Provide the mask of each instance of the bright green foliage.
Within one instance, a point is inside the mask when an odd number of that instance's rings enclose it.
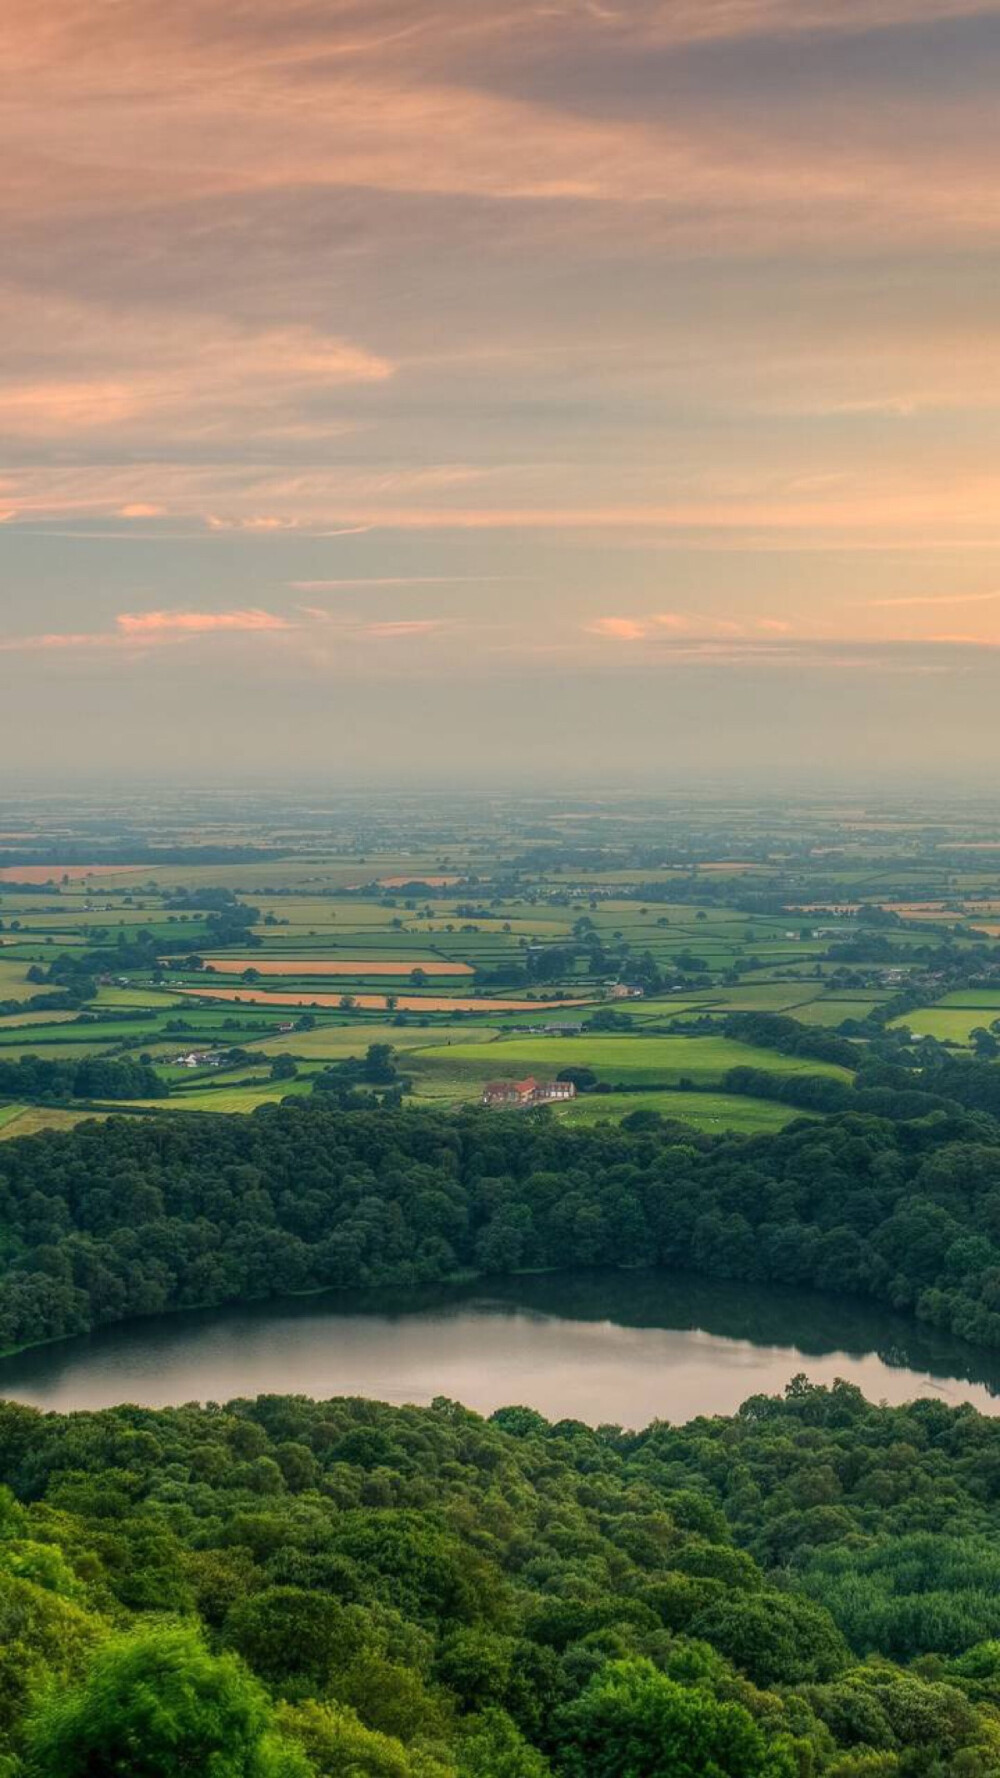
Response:
[[[737,1704],[719,1702],[695,1688],[681,1686],[645,1662],[610,1664],[561,1716],[561,1767],[566,1778],[709,1778],[796,1778],[797,1766],[791,1747],[770,1747],[747,1711]]]
[[[0,1746],[16,1733],[31,1698],[50,1681],[61,1685],[75,1678],[82,1671],[100,1628],[72,1604],[32,1582],[10,1575],[0,1575]]]
[[[457,1749],[459,1778],[547,1778],[550,1768],[547,1761],[525,1740],[509,1717],[499,1710],[491,1709],[479,1716],[468,1718],[463,1726]]]
[[[453,1778],[453,1768],[443,1766],[432,1758],[422,1759],[418,1752],[413,1758],[402,1742],[367,1728],[351,1707],[338,1704],[323,1704],[310,1700],[298,1706],[285,1706],[277,1713],[282,1732],[301,1746],[318,1778]]]
[[[179,1627],[114,1638],[97,1653],[84,1683],[67,1694],[52,1693],[30,1724],[27,1735],[27,1771],[38,1778],[176,1778],[197,1773],[200,1778],[309,1778],[306,1756],[272,1734],[269,1707],[261,1689],[231,1658],[211,1656],[194,1630]]]
[[[0,1778],[381,1778],[766,1778],[993,1778],[1000,1766],[1000,1616],[993,1578],[1000,1560],[1000,1422],[929,1400],[896,1410],[874,1408],[846,1384],[823,1390],[797,1382],[782,1400],[753,1399],[738,1416],[628,1434],[507,1408],[489,1422],[445,1400],[428,1409],[285,1397],[157,1411],[126,1408],[59,1418],[5,1402],[0,1410],[0,1588]]]

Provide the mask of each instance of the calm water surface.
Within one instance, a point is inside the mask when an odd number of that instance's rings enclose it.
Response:
[[[680,1422],[701,1413],[732,1413],[749,1395],[778,1392],[799,1372],[820,1383],[847,1378],[872,1399],[900,1403],[923,1394],[1000,1413],[1000,1354],[992,1356],[870,1307],[807,1293],[699,1282],[654,1273],[597,1274],[502,1281],[495,1287],[391,1295],[333,1293],[242,1308],[156,1318],[0,1361],[0,1394],[59,1412],[131,1402],[155,1406],[274,1393],[362,1395],[392,1403],[425,1403],[442,1394],[486,1413],[511,1402],[533,1406],[549,1417],[641,1426],[658,1417]]]

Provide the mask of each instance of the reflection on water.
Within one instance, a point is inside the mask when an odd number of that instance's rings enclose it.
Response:
[[[641,1426],[658,1417],[680,1422],[700,1413],[729,1413],[752,1394],[779,1392],[798,1371],[821,1383],[848,1378],[870,1398],[898,1403],[923,1394],[1000,1413],[1000,1355],[994,1357],[872,1306],[808,1293],[674,1278],[667,1273],[594,1273],[496,1281],[492,1286],[407,1293],[333,1293],[232,1309],[158,1318],[0,1361],[0,1394],[53,1410],[91,1408],[129,1401],[153,1406],[272,1393],[363,1395],[395,1403],[424,1402],[443,1394],[484,1412],[514,1402],[532,1405],[550,1417]]]

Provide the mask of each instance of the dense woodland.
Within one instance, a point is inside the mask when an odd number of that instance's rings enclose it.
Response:
[[[64,1419],[6,1403],[0,1417],[0,1772],[43,1778],[211,1774],[211,1778],[765,1778],[986,1777],[1000,1767],[999,1423],[928,1401],[903,1410],[874,1409],[849,1385],[820,1390],[799,1382],[783,1400],[751,1400],[737,1416],[631,1434],[504,1408],[488,1422],[449,1402],[422,1409],[273,1397],[201,1409],[118,1409]]]
[[[168,1089],[153,1067],[139,1062],[85,1056],[79,1060],[48,1060],[29,1054],[13,1062],[0,1060],[0,1097],[40,1103],[75,1098],[90,1100],[123,1100],[146,1097],[165,1097]]]
[[[0,1304],[0,1347],[8,1349],[174,1308],[219,1304],[320,1287],[405,1286],[554,1266],[663,1266],[712,1277],[794,1284],[869,1297],[984,1345],[1000,1346],[1000,1130],[989,1116],[955,1106],[901,1121],[848,1111],[821,1123],[800,1119],[775,1136],[710,1138],[638,1113],[638,1128],[569,1130],[542,1118],[478,1113],[436,1115],[389,1109],[346,1111],[321,1096],[262,1109],[249,1118],[120,1118],[5,1144],[0,1154],[0,1208],[4,1246]]]

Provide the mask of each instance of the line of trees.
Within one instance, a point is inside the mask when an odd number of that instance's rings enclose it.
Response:
[[[151,1065],[129,1059],[113,1060],[101,1057],[58,1060],[48,1060],[29,1054],[13,1062],[0,1059],[0,1098],[23,1100],[30,1103],[42,1103],[76,1098],[94,1101],[115,1101],[167,1096],[169,1088]]]

